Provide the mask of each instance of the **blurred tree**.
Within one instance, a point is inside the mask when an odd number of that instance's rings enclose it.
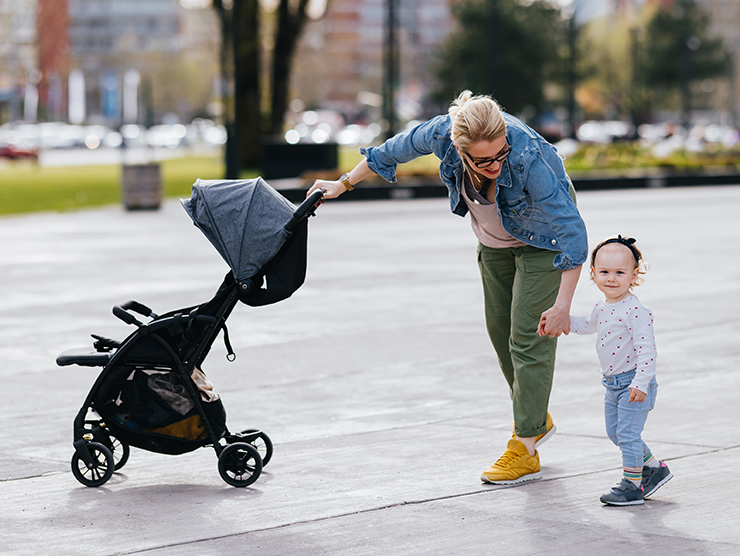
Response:
[[[630,27],[627,21],[616,20],[612,17],[605,16],[593,19],[584,26],[580,48],[581,56],[581,71],[584,78],[580,84],[577,96],[586,118],[624,119],[629,111],[633,88],[631,80],[634,61],[630,54]]]
[[[269,131],[273,135],[283,134],[284,119],[288,106],[288,98],[291,69],[296,45],[307,19],[306,11],[310,0],[281,0],[278,9],[278,17],[273,54],[271,78],[271,113]]]
[[[692,81],[725,75],[727,58],[721,39],[708,36],[709,17],[695,0],[677,0],[670,6],[657,10],[648,25],[645,42],[645,71],[644,76],[646,84],[653,87],[681,91],[681,106],[683,123],[688,124],[691,107],[691,94],[690,85]]]
[[[552,3],[541,0],[528,1],[516,0],[462,0],[451,5],[452,14],[458,20],[458,29],[447,37],[440,51],[440,57],[436,71],[439,83],[433,95],[435,101],[448,102],[462,90],[469,89],[478,94],[492,94],[509,113],[524,113],[541,112],[545,107],[545,84],[564,81],[565,58],[568,54],[567,23]]]
[[[229,131],[226,149],[226,173],[228,178],[236,178],[241,167],[259,168],[262,138],[264,133],[281,134],[287,109],[291,67],[296,45],[307,19],[307,10],[310,0],[279,0],[272,54],[272,66],[270,83],[271,99],[268,114],[261,113],[263,88],[260,77],[260,70],[262,54],[261,37],[260,0],[211,0],[221,22],[222,44],[221,60],[224,103],[224,118]]]

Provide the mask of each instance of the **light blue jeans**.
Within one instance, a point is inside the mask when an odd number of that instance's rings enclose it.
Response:
[[[629,402],[629,387],[635,375],[635,369],[615,376],[602,376],[602,384],[606,387],[605,398],[605,419],[607,435],[613,443],[619,447],[622,453],[623,467],[636,468],[642,468],[644,456],[650,453],[650,449],[643,441],[641,436],[649,411],[654,407],[657,394],[657,383],[654,377],[649,385],[647,396],[643,402]]]

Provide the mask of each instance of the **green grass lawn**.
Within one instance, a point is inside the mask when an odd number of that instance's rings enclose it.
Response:
[[[41,167],[28,161],[13,163],[4,163],[0,168],[0,215],[20,214],[42,211],[68,211],[121,203],[121,165],[107,165],[58,167]],[[164,197],[190,197],[192,185],[197,178],[208,179],[221,179],[224,175],[224,165],[221,156],[174,159],[161,161]],[[399,175],[436,174],[438,166],[437,159],[432,156],[421,158],[399,167]],[[362,158],[357,147],[341,147],[339,153],[339,169],[326,172],[327,178],[338,175],[353,168]],[[257,170],[242,171],[241,177],[246,179],[260,175]]]
[[[121,198],[120,165],[61,167],[41,167],[29,162],[7,164],[0,168],[0,215],[16,214],[40,211],[66,211],[119,203]],[[223,161],[219,158],[200,157],[161,161],[163,194],[168,197],[189,197],[192,184],[197,178],[214,179],[224,177]]]

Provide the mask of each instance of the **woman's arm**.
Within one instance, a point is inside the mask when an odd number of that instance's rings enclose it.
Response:
[[[330,181],[326,180],[316,180],[312,186],[307,192],[307,196],[317,189],[321,189],[325,190],[324,199],[328,199],[335,198],[347,191],[345,185],[339,180]],[[363,158],[361,162],[349,173],[349,183],[355,185],[366,178],[373,174],[372,170],[368,166],[367,159]]]
[[[436,147],[444,144],[444,140],[449,141],[449,116],[439,116],[396,135],[377,147],[362,148],[361,152],[365,157],[350,173],[349,181],[351,185],[355,185],[372,174],[376,174],[391,183],[396,182],[396,169],[397,165],[434,152]],[[325,199],[334,198],[344,193],[347,189],[340,181],[322,180],[317,180],[308,192],[309,196],[316,189],[326,189]]]
[[[561,281],[560,286],[556,300],[553,306],[542,314],[537,331],[540,336],[548,335],[551,338],[570,333],[570,319],[569,314],[574,293],[580,276],[581,266],[562,271]]]

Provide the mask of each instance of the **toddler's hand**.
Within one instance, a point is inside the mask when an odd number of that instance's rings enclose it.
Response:
[[[630,393],[628,403],[633,402],[640,402],[644,401],[646,397],[646,393],[640,391],[640,390],[633,388],[629,388]]]
[[[544,331],[544,327],[546,323],[546,320],[544,316],[542,316],[539,322],[537,332],[539,336],[544,336],[548,334]]]

